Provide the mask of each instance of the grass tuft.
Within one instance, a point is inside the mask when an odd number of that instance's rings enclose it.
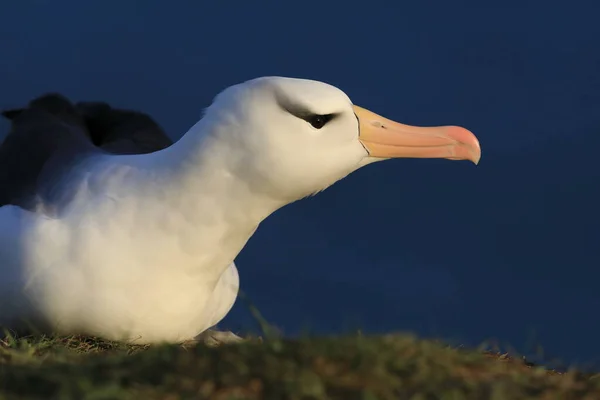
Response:
[[[434,340],[421,340],[411,335],[391,334],[380,336],[359,335],[336,337],[309,337],[297,340],[277,339],[261,341],[252,340],[239,344],[212,348],[202,345],[184,348],[178,345],[162,345],[150,346],[130,345],[83,336],[38,336],[20,337],[8,336],[0,342],[0,398],[37,399],[41,398],[82,399],[171,399],[186,398],[209,399],[311,399],[315,400],[336,399],[350,400],[401,399],[600,399],[600,375],[583,374],[575,371],[561,373],[532,365],[520,358],[513,358],[506,354],[453,348]]]

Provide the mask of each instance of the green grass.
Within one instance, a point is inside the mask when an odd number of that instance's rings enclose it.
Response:
[[[241,344],[212,348],[201,345],[190,348],[174,345],[148,346],[133,346],[84,337],[37,337],[9,338],[0,343],[0,399],[177,399],[182,398],[219,399],[315,399],[373,400],[378,399],[489,399],[493,400],[542,399],[600,399],[600,376],[582,374],[577,372],[559,373],[527,365],[520,359],[477,351],[452,348],[441,343],[398,334],[382,336],[354,336],[310,338],[294,340],[250,340]]]

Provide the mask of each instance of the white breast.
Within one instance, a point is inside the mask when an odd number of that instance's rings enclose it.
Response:
[[[65,332],[80,331],[117,340],[136,340],[141,343],[161,341],[178,341],[191,339],[223,318],[235,300],[240,281],[232,261],[257,227],[229,223],[230,216],[223,213],[210,197],[196,196],[198,213],[192,216],[180,211],[186,205],[173,206],[171,197],[130,195],[126,184],[102,189],[102,196],[93,193],[77,202],[64,219],[50,219],[28,214],[20,255],[26,282],[26,291],[35,305],[50,322],[53,329]]]

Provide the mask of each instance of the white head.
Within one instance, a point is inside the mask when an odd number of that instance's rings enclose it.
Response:
[[[320,191],[359,168],[372,162],[395,157],[467,159],[477,163],[480,157],[480,149],[476,137],[464,128],[454,127],[419,128],[397,123],[354,105],[345,93],[333,86],[316,81],[278,77],[263,77],[232,86],[220,93],[206,111],[204,120],[222,127],[212,131],[211,135],[228,144],[227,156],[232,162],[232,172],[250,181],[254,188],[289,202]]]

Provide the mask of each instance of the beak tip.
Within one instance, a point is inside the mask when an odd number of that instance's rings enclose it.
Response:
[[[481,158],[481,147],[479,141],[475,135],[469,130],[465,128],[458,126],[450,126],[448,130],[451,133],[452,137],[468,149],[468,159],[478,166]]]

